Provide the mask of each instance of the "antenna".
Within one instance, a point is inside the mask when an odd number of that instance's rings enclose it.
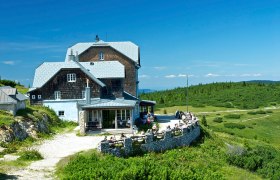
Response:
[[[188,74],[187,76],[187,82],[186,95],[186,102],[187,110],[187,114],[189,112],[188,105],[188,99],[189,101],[188,96]]]
[[[106,33],[106,43],[107,41],[107,31]]]

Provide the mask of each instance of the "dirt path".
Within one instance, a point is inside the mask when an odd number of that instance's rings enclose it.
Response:
[[[44,158],[43,160],[33,162],[29,166],[24,168],[17,171],[8,173],[9,177],[10,176],[16,177],[16,179],[28,180],[33,179],[41,179],[39,180],[48,179],[54,179],[52,176],[55,169],[56,164],[63,158],[76,153],[80,151],[96,148],[98,144],[104,137],[100,136],[88,136],[80,137],[76,136],[75,132],[70,132],[72,133],[61,134],[54,137],[54,139],[45,141],[40,145],[34,148],[38,150],[42,154]]]

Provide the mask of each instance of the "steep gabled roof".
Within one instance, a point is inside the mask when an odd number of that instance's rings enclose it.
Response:
[[[17,93],[17,89],[15,88],[13,88],[9,86],[2,86],[1,88],[0,86],[0,90],[1,90],[7,94],[8,95],[16,95]]]
[[[68,61],[66,62],[45,62],[38,67],[35,71],[35,74],[32,88],[28,90],[31,91],[41,87],[46,83],[56,74],[61,70],[64,69],[80,69],[86,74],[93,80],[103,87],[106,85],[97,78],[124,78],[125,76],[125,70],[124,65],[117,61],[112,61],[90,62],[80,62],[80,63],[76,61]]]
[[[135,44],[129,41],[123,42],[111,42],[97,41],[99,42],[94,42],[78,43],[68,48],[65,59],[65,61],[68,61],[68,56],[71,55],[71,52],[77,52],[80,54],[82,53],[91,47],[95,47],[106,46],[114,48],[116,50],[130,59],[135,62],[139,65],[139,47]]]
[[[16,100],[12,98],[3,91],[0,89],[0,104],[17,104],[17,101]]]
[[[35,70],[35,74],[32,88],[39,88],[43,86],[45,84],[56,74],[61,70],[64,69],[80,69],[94,81],[98,84],[103,87],[106,85],[99,80],[91,73],[86,69],[78,62],[74,61],[69,61],[67,62],[45,62],[42,64]]]

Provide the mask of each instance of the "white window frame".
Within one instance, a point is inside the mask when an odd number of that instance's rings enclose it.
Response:
[[[67,74],[67,81],[70,82],[76,82],[76,74],[74,73],[69,73],[71,74]]]
[[[101,50],[99,53],[99,60],[104,60],[104,54]]]
[[[36,96],[34,95],[31,96],[32,99],[36,99]]]
[[[61,92],[59,91],[54,91],[54,95],[55,99],[61,99]]]
[[[65,116],[65,111],[61,110],[59,111],[58,112],[58,116],[61,116],[59,117],[64,116]]]
[[[38,99],[41,99],[43,97],[40,95],[38,95]]]

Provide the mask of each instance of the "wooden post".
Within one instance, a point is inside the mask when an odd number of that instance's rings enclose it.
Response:
[[[132,127],[130,127],[132,131],[133,129],[134,122],[133,113],[133,109],[131,109],[130,112],[130,118],[131,122],[130,125]]]
[[[80,129],[80,133],[81,135],[85,135],[86,129],[85,125],[87,121],[86,119],[87,115],[86,117],[86,112],[84,111],[80,111],[79,116],[79,121]]]
[[[102,128],[103,120],[103,112],[104,111],[100,110],[101,114],[100,127],[101,128]]]

